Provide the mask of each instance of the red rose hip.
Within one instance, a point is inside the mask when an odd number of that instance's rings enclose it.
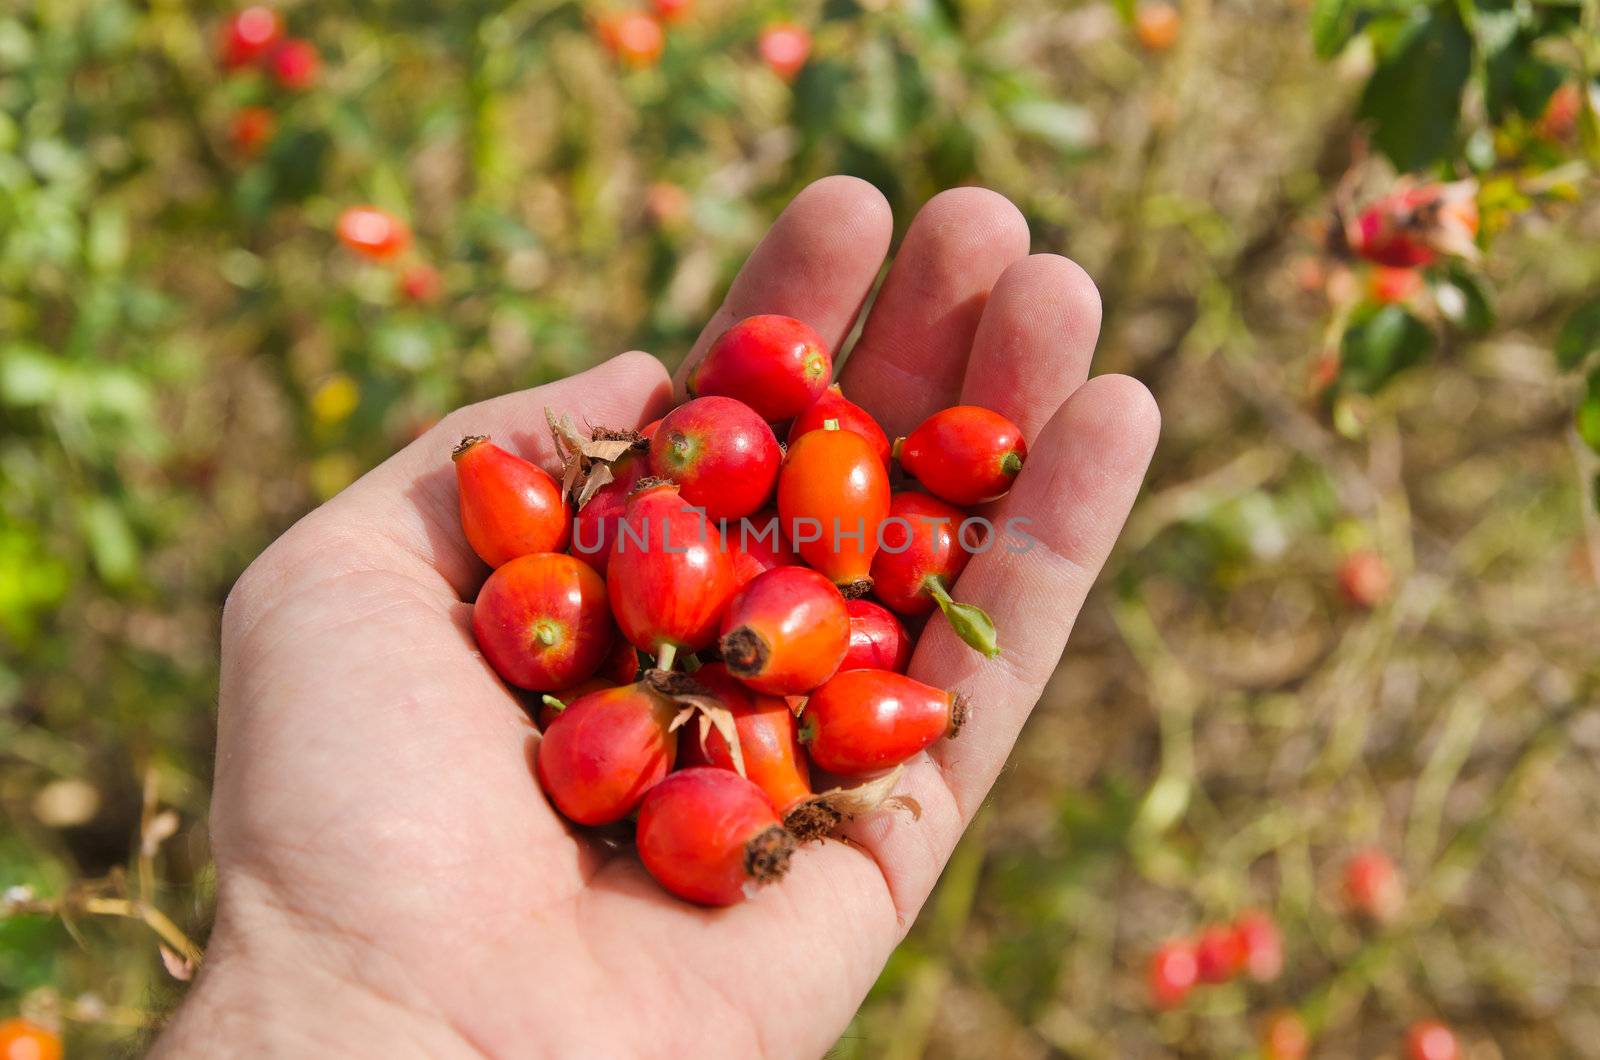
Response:
[[[970,646],[991,657],[999,653],[996,628],[990,616],[975,605],[956,603],[949,592],[970,558],[967,544],[975,529],[964,525],[965,512],[927,494],[906,492],[893,495],[888,520],[884,523],[881,545],[870,568],[874,594],[894,611],[910,616],[925,614],[937,605],[960,637]]]
[[[396,257],[406,249],[410,242],[410,232],[404,222],[389,212],[374,206],[356,206],[345,209],[338,218],[336,227],[338,238],[351,252],[374,261],[387,261]]]
[[[734,519],[753,514],[770,500],[783,456],[769,425],[751,407],[730,397],[710,396],[693,399],[666,415],[650,441],[649,458],[652,473],[678,483],[684,501],[704,509],[711,520]]]
[[[504,680],[519,687],[539,691],[564,689],[593,675],[612,647],[615,636],[604,581],[589,566],[566,554],[544,553],[519,557],[498,568],[486,581],[473,607],[473,633],[488,662]]]
[[[677,485],[644,479],[629,501],[609,558],[607,581],[613,613],[624,636],[640,650],[656,656],[660,669],[670,669],[677,650],[697,651],[715,642],[721,616],[736,588],[732,560],[707,520],[680,497]]]
[[[1017,426],[996,412],[977,406],[957,406],[934,413],[907,436],[896,441],[893,450],[903,469],[934,495],[953,504],[968,506],[994,500],[1009,490],[1026,457],[1026,445]]]
[[[1159,946],[1152,954],[1147,969],[1147,983],[1153,1004],[1159,1009],[1172,1009],[1182,1004],[1197,983],[1198,977],[1198,965],[1194,947],[1185,940],[1170,940]]]
[[[1346,900],[1353,912],[1381,923],[1386,923],[1398,917],[1404,905],[1404,887],[1398,871],[1386,853],[1379,849],[1370,848],[1353,855],[1344,868],[1344,891]]]
[[[852,670],[838,673],[809,696],[801,720],[801,736],[816,767],[848,777],[885,771],[903,763],[945,735],[955,736],[966,717],[966,699],[927,685],[906,676],[882,670]]]
[[[890,443],[884,431],[872,416],[859,406],[845,398],[840,387],[836,384],[827,388],[821,396],[793,420],[787,438],[788,444],[793,445],[798,438],[811,431],[823,429],[829,420],[835,421],[840,429],[857,434],[866,439],[887,468],[891,459]]]
[[[239,11],[226,20],[223,26],[221,41],[221,56],[224,67],[236,69],[264,58],[282,37],[283,23],[277,12],[267,6],[255,5]]]
[[[1406,1060],[1459,1060],[1460,1050],[1456,1037],[1447,1025],[1435,1019],[1426,1019],[1414,1023],[1408,1030],[1405,1038]]]
[[[541,787],[564,816],[578,824],[597,825],[615,822],[633,811],[647,792],[670,772],[676,756],[677,734],[670,729],[680,709],[678,703],[642,682],[598,691],[577,698],[552,719],[537,749],[535,767]]]
[[[723,618],[719,646],[728,671],[754,690],[776,696],[803,694],[834,675],[848,648],[850,632],[849,616],[839,590],[822,574],[802,566],[784,566],[762,573],[745,585],[730,601]]]
[[[762,315],[743,319],[718,338],[690,376],[688,388],[692,395],[722,395],[746,403],[769,422],[780,422],[800,415],[819,398],[831,380],[832,361],[825,343],[813,329],[797,319],[776,315]]]
[[[1281,932],[1271,916],[1261,911],[1248,911],[1236,917],[1233,928],[1246,975],[1258,982],[1268,982],[1277,978],[1283,969],[1283,946]]]
[[[686,900],[712,906],[727,906],[743,900],[748,884],[763,885],[780,879],[787,871],[795,840],[783,827],[765,794],[752,782],[729,770],[701,767],[679,771],[652,787],[644,799],[638,817],[637,847],[645,868],[666,890]]]
[[[846,655],[839,667],[841,671],[855,669],[878,669],[904,673],[910,662],[913,644],[902,623],[889,610],[870,600],[854,599],[845,601],[850,623],[850,640]]]
[[[1231,980],[1241,969],[1243,957],[1238,938],[1230,927],[1223,925],[1210,925],[1203,929],[1194,946],[1199,982],[1210,984],[1219,984]]]
[[[734,678],[720,662],[703,666],[693,674],[693,680],[707,688],[733,716],[745,776],[765,793],[779,817],[813,796],[807,759],[799,742],[797,720],[783,698],[756,693]],[[709,766],[730,770],[737,768],[727,742],[717,730],[707,725],[703,741],[700,727],[690,725],[679,729],[678,767]]]
[[[556,481],[540,467],[502,449],[484,436],[467,436],[452,453],[457,479],[461,525],[472,548],[490,567],[498,567],[519,556],[564,550],[568,540],[570,509]]]
[[[890,510],[888,474],[864,438],[834,426],[805,434],[791,446],[779,474],[777,504],[784,532],[801,558],[854,596],[870,587],[870,569],[879,545],[879,531]]]

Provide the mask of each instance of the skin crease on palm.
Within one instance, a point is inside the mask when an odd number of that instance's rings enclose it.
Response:
[[[591,424],[641,425],[669,408],[675,388],[655,358],[628,352],[570,379],[463,408],[290,529],[253,563],[230,594],[223,617],[219,743],[211,824],[218,877],[218,917],[202,972],[153,1055],[524,1056],[819,1056],[834,1043],[923,904],[965,826],[982,803],[1062,652],[1077,612],[1126,518],[1156,442],[1160,416],[1147,390],[1126,376],[1087,377],[1101,316],[1096,288],[1080,268],[1058,255],[1029,255],[1029,232],[1019,210],[996,193],[967,187],[934,197],[914,218],[841,376],[845,391],[897,436],[937,409],[959,402],[993,407],[1023,428],[1031,458],[991,518],[1026,517],[1037,546],[1022,554],[995,548],[972,559],[954,595],[989,610],[1001,630],[1003,654],[987,661],[936,620],[917,645],[911,675],[970,695],[975,710],[960,736],[911,762],[899,789],[921,803],[922,817],[883,811],[852,823],[848,838],[803,847],[785,880],[732,909],[704,910],[671,898],[650,880],[633,854],[598,846],[559,818],[538,789],[530,764],[539,735],[474,647],[469,604],[486,573],[458,529],[450,448],[462,434],[487,433],[509,448],[553,468],[545,406]],[[851,331],[888,254],[893,219],[881,195],[862,181],[834,176],[802,191],[754,252],[685,362],[692,365],[728,324],[757,312],[793,315],[811,324],[836,348]]]

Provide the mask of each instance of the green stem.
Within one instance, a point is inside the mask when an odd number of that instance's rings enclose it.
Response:
[[[656,660],[656,668],[665,671],[670,671],[673,666],[678,648],[676,644],[664,643],[658,652]]]
[[[1000,649],[998,644],[996,627],[988,614],[974,605],[953,601],[939,576],[930,575],[924,582],[924,587],[934,599],[957,634],[966,643],[986,656],[992,658],[999,654]]]
[[[566,709],[567,704],[561,700],[550,694],[545,694],[541,696],[542,702],[558,713]]]
[[[836,431],[841,430],[839,420],[835,419],[825,419],[823,423],[823,430]]]

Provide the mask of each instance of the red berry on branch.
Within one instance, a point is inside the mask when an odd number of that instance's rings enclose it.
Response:
[[[658,19],[664,23],[672,23],[684,20],[693,12],[693,0],[652,0],[652,7]]]
[[[275,114],[268,108],[257,106],[249,106],[240,109],[233,117],[229,132],[229,139],[235,151],[243,158],[253,158],[258,156],[272,140],[275,133],[277,122]]]
[[[688,388],[693,395],[721,395],[742,401],[774,424],[798,416],[812,406],[829,386],[833,364],[825,342],[810,326],[794,318],[776,315],[762,315],[744,319],[724,332],[714,343],[689,377]]]
[[[838,589],[824,575],[802,566],[781,566],[756,576],[732,598],[723,616],[719,646],[728,671],[756,691],[776,696],[804,694],[835,674],[849,646],[850,624],[845,602]]]
[[[492,567],[498,567],[519,556],[562,551],[566,547],[569,530],[570,510],[558,483],[543,469],[500,448],[481,435],[464,438],[453,453],[458,489],[460,520],[467,540],[476,553]]]
[[[604,16],[597,22],[597,31],[602,44],[620,61],[629,67],[640,68],[651,66],[658,62],[665,46],[665,34],[660,22],[650,15],[642,12],[624,12]]]
[[[733,905],[745,897],[748,885],[773,883],[786,873],[795,840],[783,827],[762,789],[733,771],[703,767],[683,770],[666,778],[648,792],[639,811],[637,849],[646,869],[668,891],[689,901],[715,906]]]
[[[1461,1054],[1456,1037],[1447,1025],[1435,1019],[1426,1019],[1415,1023],[1409,1028],[1405,1037],[1406,1060],[1459,1060]]]
[[[1248,911],[1236,917],[1233,928],[1239,949],[1242,954],[1244,971],[1255,981],[1264,982],[1275,980],[1281,973],[1283,965],[1283,948],[1281,932],[1271,915],[1260,911]]]
[[[291,37],[273,49],[268,60],[270,71],[280,87],[292,91],[305,91],[316,83],[321,67],[320,55],[312,42]]]
[[[1346,864],[1344,872],[1344,890],[1346,901],[1353,912],[1381,923],[1393,921],[1402,911],[1405,899],[1403,882],[1398,871],[1386,853],[1379,849],[1371,848],[1354,854]]]
[[[1135,37],[1143,48],[1152,52],[1163,52],[1172,48],[1176,42],[1181,28],[1181,16],[1176,6],[1164,0],[1147,0],[1137,6],[1134,18]]]
[[[1355,218],[1344,233],[1345,241],[1357,255],[1376,264],[1404,268],[1431,266],[1443,254],[1475,261],[1479,254],[1474,240],[1479,226],[1476,181],[1463,181],[1418,185],[1408,182],[1398,183],[1396,190],[1372,203]]]
[[[793,23],[777,23],[767,27],[761,32],[758,42],[758,51],[763,62],[784,81],[792,81],[808,60],[812,45],[812,39],[808,29]]]
[[[1196,940],[1194,948],[1198,981],[1209,984],[1220,984],[1229,981],[1241,970],[1244,956],[1235,933],[1228,925],[1210,925],[1204,928]]]
[[[1163,1009],[1170,1009],[1181,1005],[1198,982],[1198,965],[1194,947],[1185,940],[1170,940],[1163,943],[1152,953],[1147,969],[1147,984],[1154,1006]]]
[[[553,552],[519,556],[495,570],[484,584],[473,607],[472,624],[475,639],[491,667],[508,683],[537,692],[566,689],[594,675],[616,639],[604,582],[591,567],[570,556]]]
[[[848,777],[880,773],[906,761],[944,736],[956,736],[968,713],[964,698],[886,670],[852,670],[839,673],[810,694],[801,718],[801,736],[816,767]]]
[[[406,249],[410,242],[410,232],[404,222],[390,212],[374,206],[356,206],[345,209],[339,216],[336,227],[338,238],[351,252],[374,261],[387,261],[393,259]]]
[[[282,37],[283,27],[281,17],[273,9],[259,5],[246,8],[230,16],[223,24],[219,49],[222,65],[231,70],[240,68],[264,58]]]
[[[1388,566],[1381,556],[1371,551],[1361,550],[1347,555],[1338,567],[1337,578],[1340,591],[1346,600],[1353,605],[1367,609],[1375,608],[1389,599],[1392,591],[1392,576]]]

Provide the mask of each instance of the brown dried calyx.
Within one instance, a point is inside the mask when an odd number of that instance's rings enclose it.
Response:
[[[711,691],[688,674],[651,668],[644,673],[641,682],[653,692],[672,701],[680,709],[669,726],[669,732],[674,732],[691,721],[698,724],[698,740],[703,748],[710,731],[714,729],[724,740],[736,770],[742,776],[746,775],[741,746],[733,714]]]
[[[637,431],[593,426],[587,439],[574,426],[569,415],[558,416],[547,406],[546,416],[557,451],[563,463],[562,489],[581,509],[601,487],[614,480],[612,465],[630,452],[646,449],[649,441]]]
[[[873,580],[868,577],[838,587],[841,594],[847,600],[860,598],[866,596],[873,587]]]
[[[796,839],[783,827],[775,825],[765,829],[746,844],[744,854],[744,868],[747,876],[759,886],[780,880],[788,871],[790,859],[796,847]]]
[[[957,737],[961,729],[970,716],[971,707],[970,698],[963,693],[957,693],[952,700],[950,723],[946,734],[948,738],[953,739]]]
[[[849,819],[883,808],[906,809],[915,820],[920,818],[921,806],[912,796],[892,794],[904,773],[904,766],[899,766],[889,772],[852,787],[835,788],[804,800],[786,814],[784,824],[801,842],[814,840],[829,834]]]
[[[729,632],[719,641],[719,649],[727,669],[736,676],[748,677],[761,673],[769,661],[771,650],[766,640],[758,633],[744,625]]]

